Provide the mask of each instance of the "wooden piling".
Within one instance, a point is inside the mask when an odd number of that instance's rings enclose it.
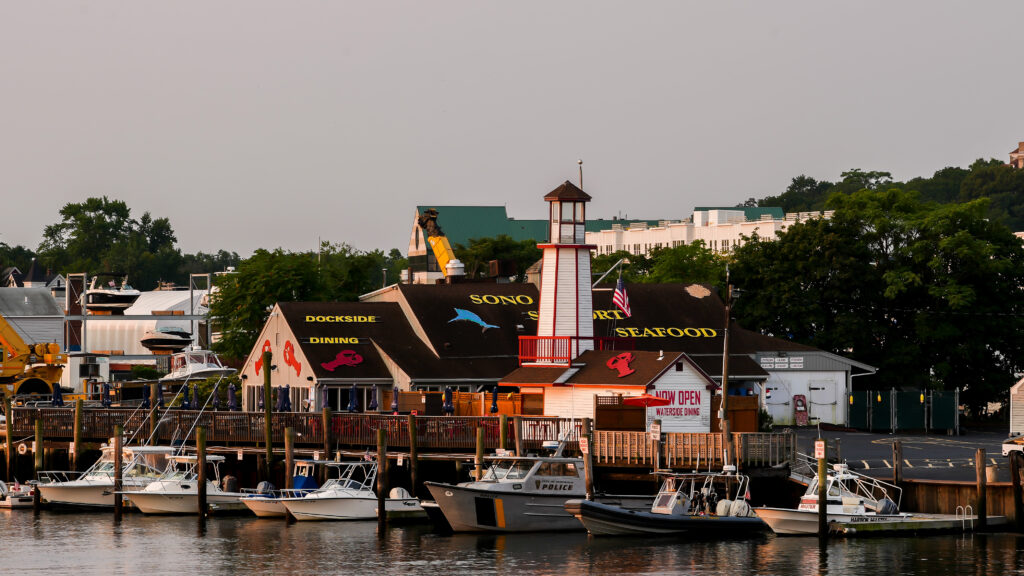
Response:
[[[6,418],[7,431],[6,434],[6,463],[7,481],[13,481],[16,472],[15,463],[15,455],[13,437],[11,429],[14,424],[10,398],[6,396],[7,395],[0,391],[0,396],[2,396],[4,414]]]
[[[1017,531],[1020,532],[1024,526],[1024,499],[1021,492],[1021,465],[1024,460],[1024,455],[1019,451],[1011,451],[1009,457],[1009,461],[1011,480],[1014,511],[1014,520]]]
[[[593,463],[592,458],[593,443],[592,422],[591,418],[583,418],[582,425],[582,432],[583,436],[586,440],[587,450],[583,452],[586,496],[586,500],[592,500],[594,493]]]
[[[197,512],[201,519],[206,517],[208,511],[207,500],[206,448],[206,429],[202,425],[196,428],[197,468],[198,473],[197,484]]]
[[[499,447],[503,450],[507,450],[508,446],[508,417],[504,414],[499,415]]]
[[[72,447],[72,453],[71,469],[78,470],[79,458],[82,453],[82,414],[83,404],[81,398],[75,401],[75,443]]]
[[[476,447],[474,463],[474,476],[477,481],[481,480],[483,476],[484,448],[484,430],[481,426],[476,429]]]
[[[269,351],[264,351],[262,358],[262,366],[264,377],[263,389],[265,425],[265,453],[266,463],[264,479],[269,481],[271,477],[273,457],[272,434],[272,394],[271,377],[272,367],[271,363],[273,354]]]
[[[987,526],[987,488],[986,465],[986,453],[985,449],[977,449],[975,458],[977,490],[977,510],[976,512],[979,529],[984,530]]]
[[[827,538],[828,534],[827,509],[827,441],[824,439],[819,439],[825,447],[825,457],[818,459],[818,535],[820,539]]]
[[[900,440],[893,440],[892,445],[893,473],[893,483],[897,486],[902,487],[903,475],[903,467],[902,444]]]
[[[324,460],[331,460],[331,422],[332,418],[331,409],[328,405],[324,405],[322,412],[323,444]],[[319,475],[319,481],[321,485],[327,481],[327,471],[326,466],[320,466]]]
[[[289,490],[293,488],[293,481],[294,455],[295,433],[294,428],[290,427],[285,429],[285,488]]]
[[[36,477],[38,478],[38,474],[43,470],[44,466],[43,430],[43,423],[41,419],[35,419],[35,440],[34,463],[34,469]]]
[[[114,456],[114,519],[118,524],[121,520],[123,511],[123,495],[119,493],[123,490],[123,428],[120,424],[114,427],[114,442],[113,446]]]
[[[378,526],[382,528],[386,527],[387,523],[386,501],[388,488],[387,477],[388,468],[387,464],[387,451],[385,430],[377,429],[377,460],[378,464],[377,475]]]
[[[418,480],[418,465],[417,428],[416,416],[409,413],[407,423],[408,427],[409,447],[410,487],[410,494],[414,497],[416,496]]]
[[[523,428],[522,423],[522,417],[517,415],[513,417],[513,423],[515,438],[515,444],[516,456],[522,456],[525,454],[523,450],[522,433]]]

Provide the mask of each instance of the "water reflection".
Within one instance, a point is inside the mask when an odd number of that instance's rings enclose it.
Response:
[[[723,541],[663,538],[592,538],[583,533],[493,535],[489,534],[441,535],[424,526],[396,526],[379,533],[376,522],[330,523],[298,522],[243,517],[210,519],[198,525],[196,517],[149,517],[130,513],[116,526],[109,513],[64,514],[3,511],[0,520],[4,531],[5,572],[16,574],[71,572],[78,574],[226,574],[269,575],[357,573],[378,575],[511,573],[518,574],[615,574],[636,575],[675,573],[706,574],[855,575],[859,574],[996,575],[1020,573],[1024,567],[1021,537],[1011,534],[969,535],[831,540],[821,546],[816,538],[781,538],[770,535]]]

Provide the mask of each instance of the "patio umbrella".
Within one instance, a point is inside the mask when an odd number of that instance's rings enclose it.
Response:
[[[181,402],[181,409],[188,410],[192,409],[191,402],[190,386],[187,383],[183,385],[183,398]]]
[[[451,387],[446,387],[444,391],[443,410],[445,413],[450,415],[454,413],[453,397],[453,393]]]
[[[264,406],[264,386],[260,386],[256,389],[258,390],[257,395],[258,396],[257,405],[258,410],[263,410]]]
[[[391,406],[391,410],[393,413],[397,413],[399,409],[399,389],[396,385],[393,390],[393,394]]]
[[[108,408],[111,406],[110,393],[111,388],[109,383],[104,382],[102,386],[102,392],[101,405],[106,408]]]
[[[285,385],[281,390],[282,399],[281,402],[281,412],[292,412],[292,407],[290,397],[290,385]]]
[[[154,386],[156,386],[157,404],[158,408],[164,408],[165,404],[163,394],[163,386],[159,383],[155,383]]]
[[[214,411],[219,410],[220,406],[220,402],[218,390],[219,387],[219,383],[214,385],[214,387],[211,393],[212,397],[212,407]]]
[[[323,385],[322,389],[322,393],[323,407],[325,408],[330,406],[329,399],[329,391],[327,386]]]
[[[498,404],[497,406],[498,398],[498,388],[496,384],[492,391],[492,401],[490,411],[492,414],[498,412]]]
[[[665,398],[644,393],[644,395],[627,397],[622,400],[622,405],[643,407],[645,408],[655,406],[664,406],[672,403],[671,401]]]
[[[276,399],[274,407],[274,411],[281,412],[283,411],[284,397],[283,393],[282,388],[278,387],[273,389],[276,396]]]
[[[348,407],[348,412],[358,412],[358,403],[357,399],[358,389],[354,382],[350,391],[350,399]]]
[[[62,390],[59,383],[53,383],[53,391],[51,403],[53,407],[60,407],[64,406],[64,402],[62,394]]]
[[[146,395],[143,399],[139,407],[143,410],[149,410],[151,405],[150,396]]]
[[[367,411],[375,411],[378,409],[377,394],[377,386],[372,386],[370,393],[370,400],[367,407]]]
[[[231,382],[228,387],[227,405],[228,411],[238,411],[239,409],[236,392],[236,386]]]

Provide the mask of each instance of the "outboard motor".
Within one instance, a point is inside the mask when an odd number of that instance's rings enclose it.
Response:
[[[272,483],[268,481],[261,481],[257,486],[256,493],[265,495],[274,493],[276,491],[276,487]],[[229,491],[234,491],[233,489]]]
[[[222,489],[226,492],[238,492],[238,479],[234,476],[229,475],[222,478]]]
[[[898,507],[895,502],[888,498],[882,498],[878,503],[877,514],[886,515],[898,514]]]

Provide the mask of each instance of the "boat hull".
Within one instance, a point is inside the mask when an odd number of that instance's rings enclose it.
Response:
[[[241,498],[241,502],[258,517],[264,518],[285,517],[287,514],[287,510],[280,498],[266,497],[249,497]]]
[[[567,493],[555,494],[512,492],[484,490],[447,484],[427,482],[426,486],[454,532],[488,531],[493,532],[568,531],[583,530],[583,525],[564,509],[565,502],[569,499],[582,497],[582,494]]]
[[[7,491],[0,500],[0,509],[9,509],[30,508],[33,506],[34,495],[29,491]]]
[[[574,499],[566,502],[564,506],[567,512],[571,514],[592,534],[596,536],[629,535],[662,535],[686,533],[698,534],[702,537],[720,537],[726,535],[741,535],[768,530],[767,525],[758,517],[744,517],[705,515],[671,515],[632,510],[592,501]]]
[[[298,521],[360,520],[371,520],[377,518],[377,498],[372,496],[340,496],[338,497],[328,497],[285,499],[281,501],[290,514]]]
[[[145,514],[158,514],[179,515],[198,514],[198,495],[194,492],[162,492],[141,490],[127,494],[128,498],[137,509]],[[208,507],[212,513],[229,513],[247,511],[246,507],[241,501],[241,493],[208,493],[207,498]]]
[[[76,481],[47,483],[37,485],[40,492],[41,499],[51,505],[59,506],[105,508],[113,508],[115,504],[115,495],[113,482],[103,482],[74,480]],[[145,485],[132,483],[125,479],[122,492],[129,492],[143,489]]]

